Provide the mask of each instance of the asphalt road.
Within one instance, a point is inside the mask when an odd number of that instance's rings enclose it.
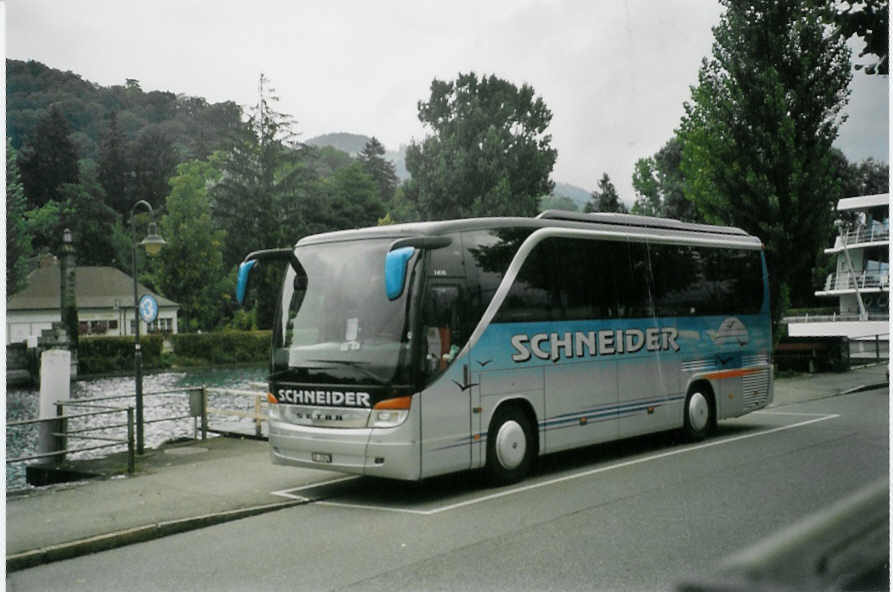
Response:
[[[679,580],[712,573],[725,557],[889,474],[888,391],[876,390],[772,409],[721,424],[718,434],[701,444],[683,444],[667,433],[545,457],[532,477],[513,487],[494,489],[482,485],[476,474],[462,474],[417,485],[365,479],[350,479],[277,495],[307,497],[316,501],[282,511],[10,574],[6,582],[9,590],[449,590],[670,590]]]

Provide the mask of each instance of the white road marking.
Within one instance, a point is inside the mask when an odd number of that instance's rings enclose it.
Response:
[[[273,495],[284,497],[291,499],[308,501],[313,498],[308,498],[303,496],[293,495],[294,492],[301,491],[326,485],[359,479],[360,475],[353,475],[325,481],[312,483],[299,487],[270,492]]]
[[[824,417],[830,414],[823,413],[792,412],[773,411],[758,410],[751,413],[753,414],[772,415],[802,416],[811,417]]]
[[[518,487],[427,510],[416,510],[408,508],[358,504],[320,500],[314,502],[315,505],[366,510],[371,510],[429,516],[488,501],[596,474],[685,453],[788,430],[839,417],[839,414],[813,414],[786,412],[760,412],[765,414],[778,415],[795,415],[816,416],[810,419],[753,433],[744,434],[687,446],[635,459],[584,471]],[[290,492],[358,478],[356,475],[346,478],[308,485],[303,487],[274,493],[288,497]]]

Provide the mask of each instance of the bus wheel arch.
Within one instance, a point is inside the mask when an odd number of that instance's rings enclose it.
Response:
[[[485,470],[489,481],[494,485],[503,485],[520,481],[528,474],[539,451],[539,437],[535,412],[529,402],[524,399],[512,399],[500,403],[491,416],[487,437]]]
[[[697,380],[688,387],[683,410],[683,433],[687,440],[698,441],[703,440],[715,429],[717,421],[717,411],[714,391],[709,381],[705,380]]]

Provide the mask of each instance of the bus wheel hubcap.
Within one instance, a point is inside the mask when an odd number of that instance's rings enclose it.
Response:
[[[524,458],[526,450],[526,438],[523,429],[520,424],[513,420],[509,420],[501,425],[496,436],[495,448],[498,461],[503,468],[510,470],[519,466]]]
[[[689,421],[691,428],[695,431],[700,431],[705,428],[709,419],[709,404],[706,398],[700,393],[696,392],[690,396],[688,414],[689,412]]]

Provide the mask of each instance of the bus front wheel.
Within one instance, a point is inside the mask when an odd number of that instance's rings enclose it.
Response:
[[[702,386],[697,386],[690,391],[686,399],[684,411],[684,422],[683,431],[686,438],[692,441],[699,441],[704,439],[710,432],[714,424],[714,411],[711,394]]]
[[[487,440],[487,449],[486,470],[491,484],[502,485],[516,482],[522,479],[529,471],[532,463],[535,447],[533,431],[526,413],[514,406],[506,406],[498,409],[491,422]]]

